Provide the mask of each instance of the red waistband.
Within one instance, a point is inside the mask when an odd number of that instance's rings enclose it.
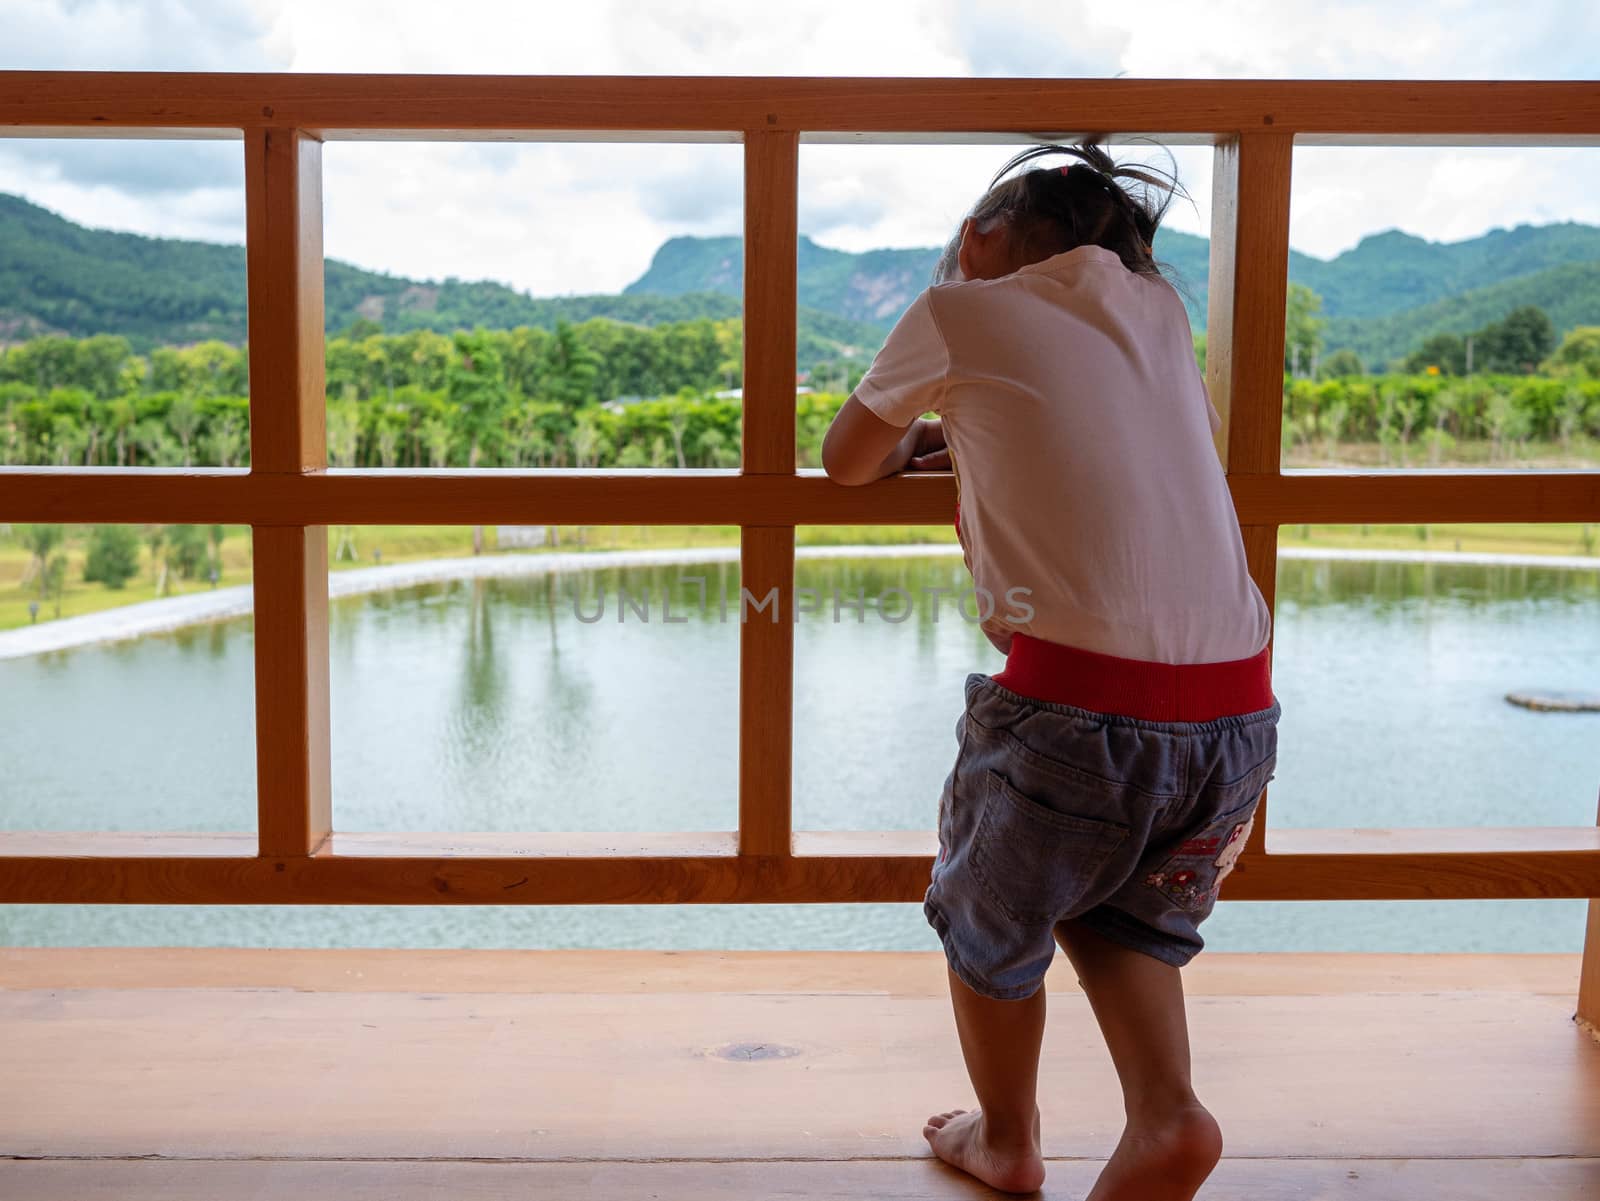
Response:
[[[1202,722],[1260,711],[1272,707],[1269,652],[1265,649],[1249,659],[1180,665],[1125,659],[1050,642],[1015,633],[1004,669],[992,677],[996,683],[1022,696],[1097,712],[1162,722]]]

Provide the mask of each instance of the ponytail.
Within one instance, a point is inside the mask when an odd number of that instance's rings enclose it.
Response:
[[[1020,152],[1002,167],[968,216],[986,230],[1002,223],[1010,225],[1021,252],[1033,262],[1084,245],[1097,245],[1117,253],[1127,269],[1143,274],[1161,274],[1153,253],[1154,236],[1175,194],[1188,197],[1178,184],[1175,173],[1144,165],[1118,165],[1096,136],[1074,145],[1041,144]],[[1067,156],[1078,161],[1053,169],[1035,167],[1007,178],[1017,168],[1040,157],[1054,154]],[[945,250],[936,269],[936,280],[953,278],[959,235]]]

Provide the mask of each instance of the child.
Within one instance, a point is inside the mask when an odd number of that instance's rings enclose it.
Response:
[[[914,300],[827,433],[822,462],[835,481],[859,485],[906,468],[952,467],[958,478],[958,532],[979,596],[1027,598],[991,615],[983,629],[1007,657],[1003,672],[967,676],[957,758],[939,802],[939,849],[923,909],[944,944],[959,1040],[980,1109],[934,1114],[922,1131],[937,1156],[1004,1191],[1031,1192],[1044,1180],[1035,1082],[1046,1007],[1042,982],[1058,941],[1072,963],[1106,1040],[1124,1092],[1126,1128],[1088,1201],[1188,1201],[1221,1157],[1221,1131],[1194,1094],[1180,970],[1203,946],[1197,931],[1250,831],[1255,807],[1275,765],[1278,710],[1267,674],[1270,612],[1248,574],[1241,534],[1212,438],[1220,423],[1197,370],[1185,308],[1152,259],[1151,241],[1176,184],[1147,170],[1118,167],[1098,144],[1035,147],[1012,159],[960,227],[931,286]],[[1076,161],[1003,179],[1013,168],[1052,152]]]

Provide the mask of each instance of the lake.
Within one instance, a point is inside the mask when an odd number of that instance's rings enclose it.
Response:
[[[729,830],[736,820],[737,564],[718,562],[429,584],[333,601],[331,639],[335,827],[340,830]],[[1283,705],[1278,776],[1270,792],[1271,827],[1593,825],[1600,788],[1600,715],[1535,713],[1508,705],[1503,694],[1524,687],[1600,690],[1600,572],[1523,566],[1287,559],[1280,563],[1274,687]],[[255,827],[252,626],[247,617],[119,643],[0,662],[0,829],[245,830]],[[794,788],[796,829],[931,829],[967,672],[996,670],[1001,660],[956,602],[969,584],[958,556],[802,559],[796,582],[819,598],[796,628]],[[469,907],[0,906],[0,945],[136,945],[938,949],[917,905]],[[1582,901],[1224,903],[1203,929],[1210,947],[1223,950],[1578,951],[1583,939]]]

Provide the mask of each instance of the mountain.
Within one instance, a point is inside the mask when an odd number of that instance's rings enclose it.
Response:
[[[18,197],[0,193],[0,346],[49,332],[77,336],[109,332],[125,336],[139,349],[213,339],[242,344],[247,325],[246,260],[244,247],[87,229]],[[444,331],[478,327],[553,326],[561,320],[580,322],[597,316],[646,325],[700,318],[725,319],[741,313],[738,289],[675,290],[669,295],[633,294],[535,298],[494,282],[422,281],[365,270],[331,259],[325,263],[325,316],[329,332],[344,330],[359,318],[377,321],[390,333],[422,328]],[[846,349],[871,351],[881,340],[883,330],[830,312],[802,313],[800,343],[815,358],[830,357]]]
[[[823,247],[804,235],[798,239],[797,296],[799,305],[887,329],[930,281],[941,248],[886,249],[854,253]],[[684,236],[669,239],[657,251],[646,273],[625,288],[622,295],[673,295],[712,292],[738,297],[743,291],[743,240],[736,237],[702,238]],[[1178,232],[1158,234],[1157,256],[1175,268],[1183,283],[1198,299],[1199,310],[1191,309],[1191,318],[1203,323],[1207,265],[1207,240]]]
[[[1548,314],[1558,338],[1577,325],[1600,325],[1600,257],[1590,261],[1570,263],[1506,279],[1396,313],[1375,317],[1333,317],[1323,331],[1327,351],[1346,347],[1355,350],[1365,364],[1381,366],[1406,355],[1435,333],[1468,334],[1504,317],[1511,310],[1528,305],[1540,306]]]
[[[1381,367],[1413,350],[1425,337],[1438,332],[1470,333],[1521,305],[1532,304],[1547,310],[1559,335],[1578,324],[1600,324],[1600,228],[1574,223],[1496,229],[1478,237],[1454,243],[1434,243],[1394,229],[1370,236],[1328,261],[1296,251],[1290,252],[1289,279],[1310,287],[1322,297],[1326,351],[1351,347],[1372,367]],[[886,328],[925,285],[938,258],[938,247],[849,254],[800,238],[798,293],[802,304]],[[623,295],[717,293],[738,296],[742,274],[742,248],[739,238],[679,238],[663,244],[645,274],[627,288]],[[1156,236],[1155,255],[1183,297],[1195,331],[1205,331],[1209,265],[1208,239],[1165,229]]]
[[[1570,222],[1492,230],[1475,238],[1452,243],[1431,242],[1395,229],[1368,236],[1351,249],[1328,261],[1291,251],[1290,278],[1310,287],[1323,297],[1323,313],[1336,318],[1364,318],[1397,314],[1478,289],[1578,263],[1600,261],[1600,228]]]
[[[1526,303],[1547,310],[1559,335],[1577,324],[1600,324],[1600,228],[1571,222],[1501,229],[1453,243],[1433,242],[1395,230],[1371,235],[1351,249],[1325,260],[1291,250],[1288,276],[1322,296],[1326,352],[1351,347],[1372,367],[1382,367],[1436,332],[1468,333]],[[0,345],[43,333],[122,333],[139,349],[216,338],[237,344],[246,336],[245,251],[239,247],[87,229],[15,196],[0,194]],[[535,327],[602,316],[645,325],[739,314],[743,274],[742,239],[675,237],[660,246],[644,274],[617,295],[534,298],[492,281],[419,281],[327,260],[325,279],[327,329],[344,330],[360,317],[380,322],[386,330]],[[803,365],[838,357],[868,358],[897,317],[930,279],[939,248],[890,249],[853,253],[825,247],[802,235],[798,253],[799,357]],[[1196,331],[1205,330],[1209,244],[1204,238],[1166,229],[1157,236],[1155,252],[1183,296]]]
[[[0,194],[0,342],[17,341],[39,333],[119,333],[142,343],[159,342],[185,343],[208,338],[239,341],[244,328],[244,248],[191,241],[151,238],[84,228],[15,196]]]

